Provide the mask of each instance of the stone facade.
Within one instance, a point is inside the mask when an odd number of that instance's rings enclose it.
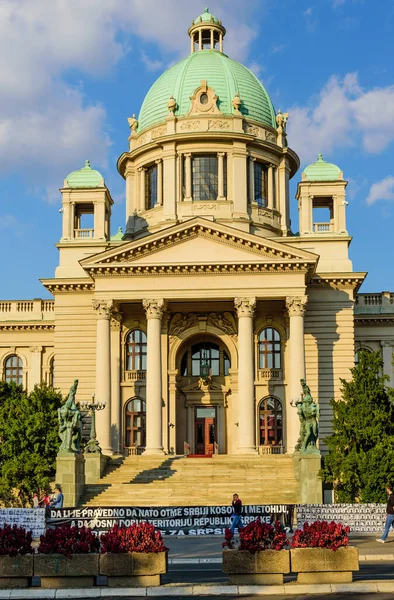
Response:
[[[189,93],[190,111],[179,115],[176,99],[169,94],[167,118],[140,129],[136,117],[130,119],[129,149],[119,157],[118,168],[126,188],[126,234],[109,237],[112,197],[99,173],[89,177],[90,166],[67,178],[61,191],[63,228],[59,245],[59,264],[53,278],[42,281],[54,300],[0,301],[0,368],[3,379],[16,380],[30,390],[43,380],[66,393],[75,377],[79,380],[77,400],[89,400],[92,393],[107,407],[97,414],[97,433],[104,453],[184,454],[294,452],[300,426],[293,404],[301,395],[300,379],[305,377],[321,412],[320,426],[322,439],[330,432],[330,398],[340,398],[340,378],[349,378],[358,347],[381,351],[389,381],[394,386],[392,360],[394,340],[394,293],[358,294],[366,273],[354,272],[347,252],[351,240],[346,227],[346,184],[341,170],[318,157],[317,170],[305,170],[298,185],[299,235],[291,232],[289,182],[299,168],[298,156],[287,144],[285,113],[261,120],[248,118],[248,92],[234,95],[230,109],[224,112],[214,73],[209,71]],[[209,62],[222,46],[225,28],[216,30],[211,22],[192,26],[192,50]],[[326,223],[314,222],[314,209],[325,208],[330,215]],[[83,229],[81,219],[86,212],[94,215],[94,228]],[[315,181],[309,173],[325,170],[333,176]],[[205,49],[204,40],[211,40],[210,53]]]

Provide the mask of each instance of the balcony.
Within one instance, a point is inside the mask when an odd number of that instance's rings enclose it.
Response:
[[[74,237],[77,239],[92,239],[94,236],[94,229],[75,229],[74,232]]]
[[[146,371],[137,370],[133,370],[131,371],[125,371],[124,374],[124,382],[128,382],[145,381],[146,379]]]
[[[313,224],[313,227],[314,233],[324,234],[333,232],[333,227],[331,222],[317,222]]]
[[[283,377],[283,370],[281,369],[258,369],[257,376],[258,382],[270,380],[281,381],[282,381]]]
[[[394,314],[394,292],[383,292],[381,293],[373,293],[357,294],[356,299],[356,303],[354,309],[355,315],[368,314]]]
[[[0,301],[0,322],[11,321],[54,321],[54,300],[47,300],[35,299],[33,300],[20,300]]]

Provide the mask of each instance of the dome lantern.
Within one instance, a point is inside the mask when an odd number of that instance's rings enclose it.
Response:
[[[209,8],[205,8],[204,12],[195,19],[188,31],[191,41],[191,53],[198,51],[206,49],[211,50],[219,49],[220,52],[223,52],[223,38],[226,34],[226,30],[221,21],[209,12]]]

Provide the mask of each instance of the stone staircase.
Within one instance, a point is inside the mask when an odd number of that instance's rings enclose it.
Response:
[[[211,458],[187,458],[183,456],[154,457],[134,456],[127,457],[119,464],[110,463],[102,479],[93,484],[87,485],[79,504],[85,506],[194,506],[227,505],[231,501],[233,493],[238,493],[244,504],[291,504],[299,502],[299,484],[295,478],[291,455],[239,456],[217,455]]]

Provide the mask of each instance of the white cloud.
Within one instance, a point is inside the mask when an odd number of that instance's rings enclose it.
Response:
[[[336,148],[356,146],[361,144],[365,151],[369,153],[378,153],[384,150],[394,139],[394,86],[365,90],[360,87],[356,73],[349,73],[342,79],[333,75],[317,96],[306,106],[295,106],[289,109],[290,116],[288,124],[289,138],[289,143],[299,154],[303,162],[313,160],[319,152],[331,153]]]
[[[130,50],[134,35],[152,44],[141,60],[149,71],[163,66],[157,50],[187,54],[189,47],[189,39],[186,32],[192,21],[203,9],[200,1],[179,2],[175,0],[106,0],[44,0],[35,3],[30,0],[0,0],[0,175],[16,171],[24,174],[34,186],[42,179],[49,185],[60,184],[68,171],[79,166],[88,157],[96,167],[105,167],[110,140],[106,131],[106,112],[104,106],[87,97],[82,84],[71,86],[67,77],[71,73],[92,78],[105,77]],[[253,0],[245,7],[242,22],[238,10],[230,0],[215,0],[211,7],[213,13],[224,17],[228,35],[224,41],[234,49],[234,58],[245,59],[250,43],[258,33],[247,24],[250,14],[261,2]]]
[[[256,61],[253,61],[247,65],[248,69],[254,73],[259,79],[265,70],[265,66],[260,63]]]
[[[381,180],[371,185],[366,201],[370,206],[379,200],[394,200],[394,176],[388,176]]]

